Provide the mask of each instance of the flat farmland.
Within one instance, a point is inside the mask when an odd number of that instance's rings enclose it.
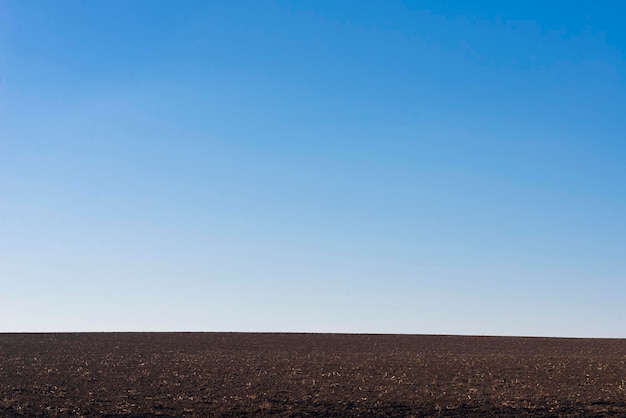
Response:
[[[626,340],[399,335],[205,333],[71,333],[67,334],[0,334],[0,417],[31,416],[104,416],[113,417],[166,416],[282,416],[286,417],[327,416],[555,416],[626,416]]]

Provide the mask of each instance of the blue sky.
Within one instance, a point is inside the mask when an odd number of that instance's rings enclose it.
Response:
[[[620,2],[551,2],[382,1],[360,2],[306,1],[72,1],[58,2],[5,0],[0,7],[0,331],[301,331],[626,337],[626,109],[626,31],[620,18],[626,11]]]

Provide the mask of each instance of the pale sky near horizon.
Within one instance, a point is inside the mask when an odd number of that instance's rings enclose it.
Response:
[[[85,1],[1,0],[0,5],[0,332],[51,331],[263,331],[469,334],[626,338],[626,30],[622,21],[626,8],[621,2],[381,1]]]

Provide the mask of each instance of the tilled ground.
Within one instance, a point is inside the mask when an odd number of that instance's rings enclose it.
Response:
[[[81,334],[0,334],[0,416],[135,416],[403,416],[626,416],[626,340],[384,335],[196,333],[85,333]]]

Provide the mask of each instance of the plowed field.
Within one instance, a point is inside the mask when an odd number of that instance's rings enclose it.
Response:
[[[626,340],[387,335],[202,333],[80,333],[76,334],[0,334],[0,416],[126,416],[367,416],[626,416]]]

